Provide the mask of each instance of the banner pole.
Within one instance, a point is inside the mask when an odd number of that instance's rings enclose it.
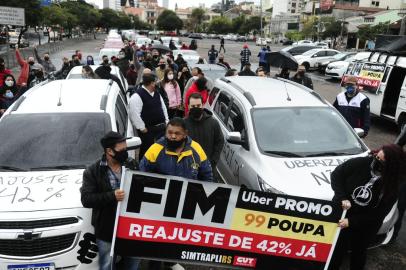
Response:
[[[327,270],[329,266],[333,253],[335,249],[336,244],[339,236],[342,229],[340,229],[342,228],[338,229],[335,235],[334,240],[331,247],[328,258],[327,259],[324,270]],[[347,211],[348,210],[344,210],[341,216],[341,219],[344,219],[346,215]]]

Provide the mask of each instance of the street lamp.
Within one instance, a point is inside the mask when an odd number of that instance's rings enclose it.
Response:
[[[260,0],[260,37],[263,37],[262,32],[263,34],[263,30],[262,15],[262,0]]]

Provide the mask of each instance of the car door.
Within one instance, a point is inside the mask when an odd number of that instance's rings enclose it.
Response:
[[[229,112],[228,116],[226,120],[226,126],[227,132],[239,132],[241,135],[241,139],[245,141],[245,145],[226,143],[226,147],[223,148],[225,153],[224,154],[225,161],[227,165],[227,174],[230,178],[226,180],[229,184],[240,185],[241,174],[240,170],[246,166],[244,159],[248,157],[249,145],[248,138],[247,125],[244,112],[243,107],[236,99],[232,99],[231,105],[229,107]]]
[[[318,52],[313,54],[309,60],[311,68],[312,67],[314,67],[317,62],[321,62],[328,57],[326,57],[326,51],[324,50],[320,50],[322,51],[318,51]]]
[[[335,51],[326,51],[326,57],[325,59],[329,61],[334,60],[334,56],[338,53]]]
[[[231,96],[224,91],[220,91],[220,89],[215,86],[211,92],[211,95],[215,96],[215,92],[220,92],[215,100],[209,96],[209,104],[214,101],[212,108],[213,115],[216,120],[218,120],[221,129],[225,138],[227,131],[227,127],[226,125],[230,107],[229,106],[231,102]],[[227,182],[233,179],[229,170],[226,158],[229,152],[226,150],[230,148],[229,143],[225,140],[225,144],[221,153],[220,158],[217,164],[217,169],[223,181]]]

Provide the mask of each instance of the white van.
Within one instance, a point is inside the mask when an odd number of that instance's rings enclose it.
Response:
[[[403,128],[406,124],[406,56],[392,55],[385,53],[373,52],[367,60],[350,64],[347,72],[343,77],[342,83],[344,83],[349,75],[357,76],[359,85],[364,89],[363,93],[370,98],[370,110],[372,114],[396,122],[399,128]]]
[[[83,79],[54,81],[34,87],[24,94],[8,109],[0,120],[0,139],[2,143],[0,150],[0,270],[53,270],[57,269],[76,270],[95,270],[99,269],[94,229],[91,223],[91,209],[83,208],[80,198],[80,190],[83,171],[86,166],[91,164],[101,157],[103,150],[100,144],[100,138],[110,130],[117,131],[127,137],[133,136],[133,131],[127,115],[127,106],[117,84],[109,80]]]

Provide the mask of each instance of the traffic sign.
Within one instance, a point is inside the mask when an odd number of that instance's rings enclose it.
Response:
[[[23,8],[16,8],[12,7],[0,6],[0,25],[6,25],[21,26],[25,26],[25,9]]]

